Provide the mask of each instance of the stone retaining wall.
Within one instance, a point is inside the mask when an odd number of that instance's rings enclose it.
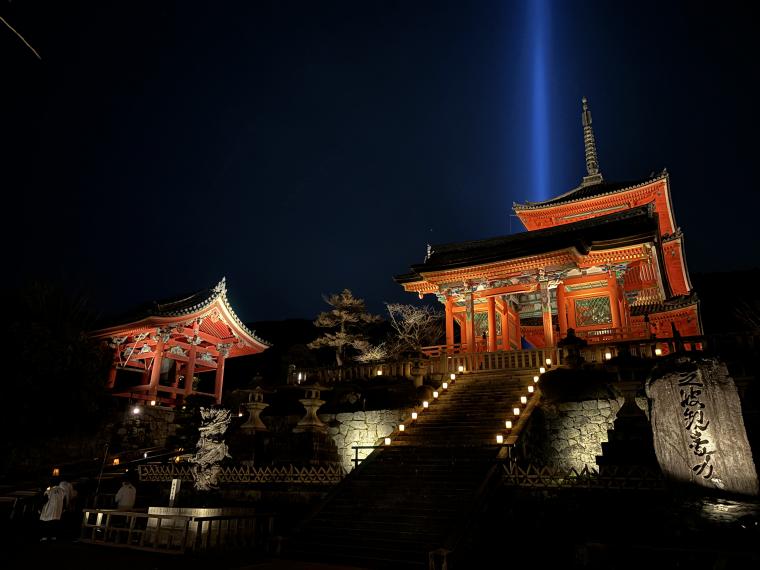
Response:
[[[602,454],[602,443],[608,441],[608,430],[612,430],[618,412],[624,401],[624,398],[612,399],[587,400],[578,402],[565,402],[554,405],[542,405],[544,429],[546,436],[540,461],[566,469],[573,468],[580,471],[586,465],[595,469],[597,456]],[[636,398],[637,405],[648,415],[647,398]]]
[[[411,410],[401,409],[379,410],[374,411],[332,414],[320,414],[319,417],[321,421],[328,425],[328,435],[332,437],[337,447],[343,468],[348,472],[354,468],[353,460],[355,453],[352,446],[375,445],[381,444],[384,438],[396,429],[399,423],[409,416]],[[359,450],[359,458],[365,458],[372,450]]]

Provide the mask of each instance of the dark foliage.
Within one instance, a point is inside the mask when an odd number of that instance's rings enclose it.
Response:
[[[12,335],[17,341],[7,359],[4,387],[5,408],[0,416],[0,429],[12,437],[5,437],[0,445],[5,459],[21,455],[33,456],[42,455],[36,452],[53,438],[80,435],[86,436],[97,432],[111,408],[111,398],[106,394],[105,383],[111,358],[110,350],[86,336],[95,316],[83,294],[70,294],[58,286],[41,283],[32,283],[11,294],[14,301],[8,308],[9,326]]]
[[[542,376],[540,386],[544,401],[548,403],[554,403],[600,399],[606,399],[612,397],[617,397],[611,386],[617,377],[603,370],[583,369],[558,369],[550,371]]]

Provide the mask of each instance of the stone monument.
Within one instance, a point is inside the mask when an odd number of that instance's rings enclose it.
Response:
[[[651,420],[657,458],[664,475],[674,480],[746,495],[758,495],[758,479],[744,425],[741,406],[736,387],[724,363],[714,359],[694,359],[687,356],[680,356],[656,368],[646,385],[647,395],[652,401]]]

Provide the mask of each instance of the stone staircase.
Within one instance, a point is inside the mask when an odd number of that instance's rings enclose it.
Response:
[[[449,543],[467,521],[485,482],[490,481],[499,449],[495,437],[497,433],[505,434],[504,421],[513,417],[511,412],[532,382],[533,371],[504,371],[496,373],[473,373],[461,376],[445,391],[403,432],[394,432],[392,445],[376,450],[335,489],[288,543],[284,556],[304,560],[338,563],[367,568],[422,568],[427,566],[428,553]]]

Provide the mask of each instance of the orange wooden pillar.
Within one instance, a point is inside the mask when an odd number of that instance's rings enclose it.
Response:
[[[612,325],[614,330],[622,332],[622,324],[620,316],[620,309],[619,300],[617,279],[614,272],[608,272],[607,287],[609,293],[612,318]]]
[[[475,323],[475,313],[474,298],[472,293],[466,293],[466,334],[468,342],[467,349],[468,352],[474,352],[477,350],[476,346]]]
[[[453,312],[454,302],[453,298],[447,296],[445,305],[446,327],[446,336],[447,352],[452,352],[454,343],[454,321]]]
[[[495,297],[491,296],[487,298],[488,331],[488,352],[495,352],[497,348],[496,319]]]
[[[107,382],[107,389],[113,389],[115,384],[117,369],[115,362],[109,370]]]
[[[189,396],[192,392],[193,381],[195,369],[197,348],[194,343],[189,350],[189,357],[188,362],[186,366],[185,372],[184,395],[185,397]]]
[[[551,347],[554,345],[552,320],[550,291],[548,285],[548,281],[539,281],[539,289],[542,313],[542,319],[544,332],[545,348]]]
[[[501,300],[503,304],[503,309],[500,314],[501,319],[502,341],[502,350],[510,350],[511,348],[510,344],[509,325],[509,303],[505,298]]]
[[[215,376],[215,394],[216,404],[221,404],[222,392],[223,387],[224,367],[227,351],[220,350],[217,362],[217,366]]]
[[[568,325],[566,291],[564,283],[560,283],[557,288],[557,311],[560,330],[560,336],[564,338],[567,334]]]
[[[148,394],[153,397],[157,396],[157,391],[160,377],[165,343],[159,331],[159,339],[154,350],[155,354],[152,365],[149,385]]]

